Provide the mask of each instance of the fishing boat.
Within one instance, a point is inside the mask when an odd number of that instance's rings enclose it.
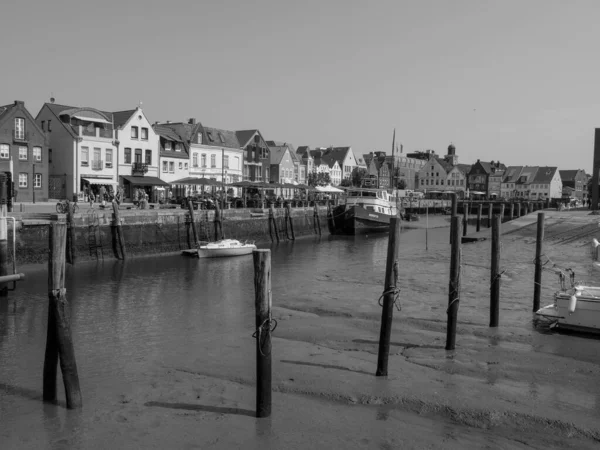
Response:
[[[575,285],[571,288],[564,291],[556,292],[553,304],[543,307],[536,312],[537,315],[554,320],[557,327],[562,328],[600,332],[600,287],[592,286]]]
[[[335,234],[361,234],[375,232],[385,232],[389,231],[390,218],[398,216],[398,211],[396,205],[387,191],[383,189],[369,188],[352,188],[347,191],[344,204],[337,206],[332,213],[332,232]]]
[[[242,242],[234,239],[225,239],[213,242],[203,243],[196,249],[184,250],[182,253],[189,256],[196,256],[200,258],[226,257],[241,256],[250,254],[257,248],[254,242],[250,242],[246,241]]]

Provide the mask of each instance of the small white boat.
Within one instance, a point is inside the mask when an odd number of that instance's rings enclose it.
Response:
[[[197,249],[184,250],[183,253],[192,256],[196,256],[200,258],[223,257],[241,256],[251,254],[253,250],[257,248],[254,242],[250,242],[246,241],[242,242],[234,239],[225,239],[219,241],[204,243]]]
[[[539,309],[535,314],[555,320],[557,325],[561,328],[580,329],[588,331],[600,331],[600,287],[594,286],[584,286],[576,285],[570,289],[556,293],[554,304]]]

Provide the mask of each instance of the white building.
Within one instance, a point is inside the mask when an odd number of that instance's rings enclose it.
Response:
[[[101,185],[108,189],[114,189],[118,184],[116,159],[117,147],[114,130],[112,113],[102,111],[89,107],[77,107],[48,103],[44,103],[35,120],[40,127],[43,123],[49,138],[49,157],[50,161],[49,176],[63,179],[65,197],[70,199],[75,195],[79,201],[84,201],[84,192],[90,191],[97,192]]]

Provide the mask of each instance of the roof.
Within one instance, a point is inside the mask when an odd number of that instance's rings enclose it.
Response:
[[[250,142],[253,138],[256,133],[260,134],[259,130],[255,129],[251,130],[240,130],[235,132],[237,138],[240,145],[240,147],[245,148]],[[270,146],[268,143],[266,145]]]
[[[113,123],[115,128],[117,128],[123,126],[129,119],[137,110],[138,109],[132,109],[134,110],[130,110],[115,112],[113,114]]]
[[[558,169],[557,167],[543,166],[545,167],[539,167],[532,181],[530,181],[534,183],[549,184],[552,180],[556,173]]]
[[[71,116],[77,114],[77,112],[86,111],[91,111],[102,116],[105,116],[107,120],[113,123],[113,113],[99,110],[95,108],[87,107],[77,107],[65,105],[61,105],[54,103],[44,103],[42,109],[46,107],[55,115],[57,119],[71,135],[72,137],[77,138],[78,136],[70,125],[65,123],[61,119],[60,121],[60,116],[64,114],[68,114]]]
[[[521,166],[510,166],[505,170],[504,174],[503,183],[515,183],[518,179],[520,174],[523,167]]]
[[[204,145],[240,149],[242,148],[236,134],[236,132],[228,130],[220,129],[209,127],[203,127],[203,137],[202,141]]]
[[[23,101],[15,101],[14,103],[4,106],[0,106],[0,123],[6,118],[7,118],[10,113],[14,108],[21,107],[28,117],[29,122],[31,126],[35,127],[39,132],[44,137],[47,143],[48,137],[45,132],[39,125],[26,107]]]
[[[575,178],[580,171],[580,169],[575,169],[577,170],[559,170],[559,174],[561,178],[562,181],[575,181]]]
[[[269,146],[270,152],[270,164],[272,164],[279,165],[281,162],[288,148],[287,146],[272,146],[274,147]]]
[[[472,166],[468,164],[460,164],[460,163],[455,166],[462,172],[462,173],[466,175],[471,169]]]
[[[443,167],[446,172],[447,173],[451,172],[454,168],[454,166],[450,163],[442,158],[443,157],[435,156],[434,155],[434,159]]]
[[[476,161],[478,162],[472,166],[479,164],[484,170],[487,174],[488,174],[492,173],[493,169],[495,169],[506,170],[506,166],[504,164],[492,161],[490,162],[480,161]]]
[[[523,166],[522,168],[521,166],[521,171],[519,174],[516,178],[517,178],[515,182],[517,184],[528,184],[532,182],[538,170],[538,166]],[[521,177],[526,177],[524,180],[520,180],[523,178]]]
[[[170,126],[162,124],[154,124],[153,128],[156,134],[157,134],[165,139],[176,142],[183,142],[183,138],[174,130]]]

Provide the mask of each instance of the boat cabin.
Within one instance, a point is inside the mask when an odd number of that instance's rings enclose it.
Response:
[[[388,192],[382,189],[355,189],[347,190],[346,199],[346,207],[355,206],[362,206],[365,210],[390,215],[396,215],[396,206]]]

